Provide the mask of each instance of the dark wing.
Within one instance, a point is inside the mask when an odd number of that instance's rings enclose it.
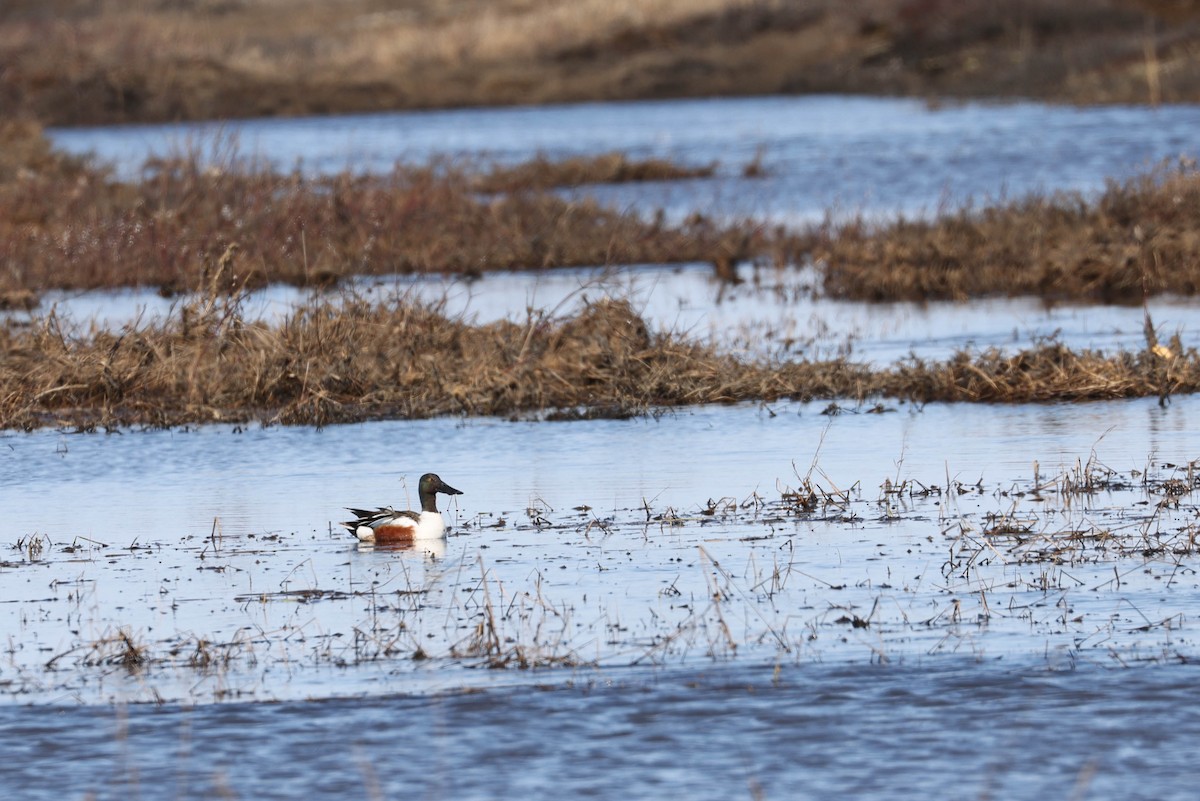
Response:
[[[391,507],[381,507],[381,508],[370,510],[354,508],[346,508],[355,515],[358,520],[366,520],[380,515],[384,513],[392,513]]]
[[[359,526],[364,525],[370,525],[384,518],[389,517],[394,513],[388,508],[384,507],[373,510],[354,508],[347,508],[356,518],[350,521],[345,521],[340,524],[349,530],[352,534],[356,532]]]
[[[410,511],[397,511],[390,507],[383,507],[373,510],[351,508],[346,509],[356,516],[356,520],[340,523],[352,533],[356,533],[358,527],[365,525],[373,528],[383,522],[400,517],[408,518],[419,523],[420,517],[418,513]]]

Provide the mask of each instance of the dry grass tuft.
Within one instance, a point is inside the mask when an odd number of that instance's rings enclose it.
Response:
[[[691,167],[656,158],[635,160],[618,151],[592,156],[584,156],[554,161],[541,154],[528,162],[511,167],[494,167],[474,181],[476,188],[485,192],[514,192],[591,184],[675,180],[713,176],[717,164]]]
[[[21,180],[28,180],[40,173],[53,172],[68,177],[77,175],[86,168],[86,162],[81,159],[64,155],[53,150],[49,142],[44,135],[42,126],[32,120],[16,118],[0,120],[0,185],[6,185]]]
[[[880,392],[919,401],[1016,402],[1040,402],[1066,400],[1094,400],[1154,396],[1164,399],[1173,394],[1194,392],[1200,389],[1200,356],[1195,349],[1184,349],[1176,336],[1169,349],[1109,354],[1093,351],[1073,351],[1061,343],[1050,341],[1028,350],[1010,354],[992,349],[980,354],[960,352],[944,363],[928,363],[918,360],[898,365],[891,370]]]
[[[103,666],[120,666],[130,673],[136,673],[148,663],[148,650],[147,645],[137,640],[128,628],[122,627],[104,633],[100,638],[92,642],[78,645],[57,654],[45,663],[46,670],[56,669],[60,661],[73,656],[76,665],[92,667]]]
[[[183,305],[171,319],[117,332],[70,333],[52,313],[29,330],[3,332],[3,356],[0,360],[0,426],[24,428],[55,422],[88,428],[126,423],[163,426],[187,422],[260,420],[290,424],[322,424],[382,417],[417,418],[448,414],[504,415],[583,406],[615,417],[643,413],[655,406],[737,399],[740,390],[726,391],[713,376],[736,363],[669,335],[652,335],[624,302],[604,301],[587,306],[578,316],[559,321],[536,316],[524,323],[502,322],[478,327],[445,318],[435,308],[407,303],[376,304],[351,296],[327,300],[299,310],[278,326],[247,322],[238,314],[238,296],[215,294]]]

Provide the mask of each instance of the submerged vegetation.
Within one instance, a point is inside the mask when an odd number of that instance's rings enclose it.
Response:
[[[78,584],[58,576],[120,577],[122,583],[146,586],[179,616],[147,626],[141,610],[125,609],[93,621],[90,607],[75,613],[89,625],[73,625],[50,611],[78,603],[69,591],[30,601],[41,634],[63,627],[64,636],[53,649],[13,649],[3,692],[12,695],[125,693],[149,701],[309,697],[325,666],[342,669],[337,686],[355,689],[379,667],[412,680],[474,668],[501,670],[711,663],[741,657],[775,666],[843,659],[881,663],[968,649],[973,653],[1070,665],[1077,660],[1124,665],[1194,660],[1195,642],[1177,631],[1191,606],[1188,565],[1200,551],[1200,530],[1186,501],[1200,486],[1195,464],[1151,464],[1118,472],[1093,456],[1084,461],[996,484],[926,476],[927,480],[862,478],[838,488],[818,464],[742,497],[698,499],[684,507],[650,505],[599,512],[585,502],[558,510],[538,502],[523,511],[484,512],[455,526],[452,539],[504,550],[537,547],[537,566],[487,550],[430,557],[404,546],[354,546],[384,558],[359,561],[353,579],[340,580],[335,563],[346,558],[321,532],[223,535],[214,521],[212,535],[122,546],[84,538],[64,543],[39,535],[11,547],[5,570],[55,577],[50,586]],[[149,565],[203,571],[195,583],[158,582]],[[833,537],[843,558],[834,565],[813,557]],[[1112,613],[1133,596],[1139,608],[1132,621]],[[197,597],[196,586],[213,574],[221,590]],[[300,689],[274,679],[271,670],[283,664]],[[290,556],[319,567],[298,576]],[[222,615],[206,612],[213,603],[225,603]],[[606,589],[622,587],[620,605]],[[559,577],[555,564],[578,571]]]

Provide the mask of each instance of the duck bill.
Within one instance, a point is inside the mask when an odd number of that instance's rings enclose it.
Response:
[[[459,495],[464,494],[460,490],[453,488],[442,480],[436,490],[438,492],[449,495]]]

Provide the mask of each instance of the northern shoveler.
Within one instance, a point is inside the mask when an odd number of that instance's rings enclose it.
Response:
[[[444,483],[437,474],[427,473],[420,478],[418,487],[421,511],[397,511],[390,507],[368,510],[349,508],[357,519],[341,523],[362,542],[389,543],[410,543],[418,541],[441,540],[445,535],[445,522],[436,505],[436,494],[459,495],[464,493]]]

